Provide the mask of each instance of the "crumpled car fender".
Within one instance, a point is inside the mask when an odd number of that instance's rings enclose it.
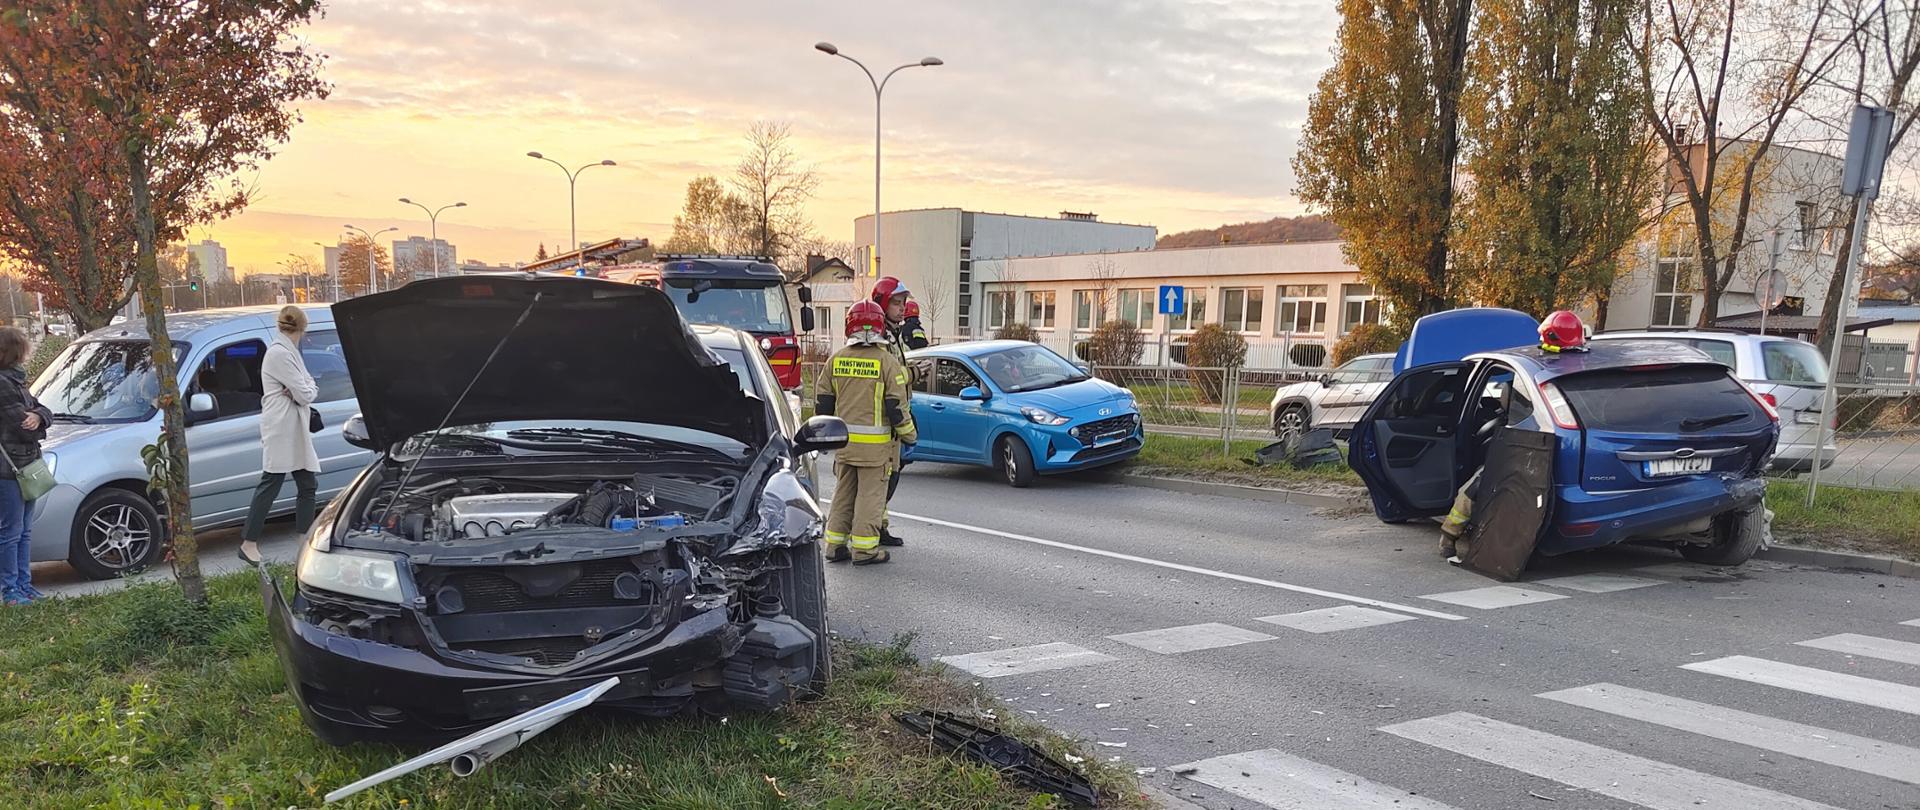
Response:
[[[824,520],[817,501],[789,470],[779,470],[769,477],[767,484],[761,491],[754,511],[752,527],[716,557],[721,560],[732,559],[771,549],[801,546],[817,542],[823,534]]]

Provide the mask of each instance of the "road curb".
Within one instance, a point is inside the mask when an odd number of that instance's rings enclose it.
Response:
[[[1272,502],[1287,503],[1317,507],[1345,508],[1367,505],[1366,499],[1358,496],[1328,495],[1265,487],[1154,476],[1122,474],[1119,481],[1126,485],[1187,494],[1220,495]]]
[[[1212,482],[1156,476],[1122,474],[1119,479],[1122,484],[1188,494],[1218,495],[1281,503],[1287,503],[1324,508],[1364,507],[1368,503],[1364,497],[1328,495],[1257,486]],[[1920,563],[1882,555],[1808,548],[1788,545],[1775,545],[1756,554],[1755,558],[1769,561],[1863,571],[1920,580]]]
[[[1203,810],[1201,806],[1152,785],[1141,785],[1141,793],[1153,801],[1164,810]]]

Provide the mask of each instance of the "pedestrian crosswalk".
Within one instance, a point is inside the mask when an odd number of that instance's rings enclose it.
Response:
[[[1771,770],[1709,773],[1568,736],[1567,728],[1633,730],[1632,724],[1662,727],[1696,736],[1704,742],[1686,750],[1697,753],[1703,746],[1728,745],[1774,755],[1890,781],[1876,796],[1909,798],[1890,803],[1881,797],[1857,806],[1851,792],[1841,791],[1846,806],[1920,807],[1920,726],[1904,718],[1846,731],[1612,682],[1602,682],[1539,693],[1535,698],[1591,715],[1582,722],[1555,725],[1554,733],[1486,714],[1456,711],[1380,726],[1379,732],[1472,761],[1560,784],[1554,795],[1532,792],[1533,798],[1558,801],[1590,794],[1653,810],[1832,810],[1835,791],[1822,792],[1825,780],[1786,781],[1755,777]],[[1378,763],[1392,758],[1372,757],[1357,775],[1276,748],[1218,756],[1173,767],[1175,772],[1260,807],[1288,810],[1331,808],[1449,810],[1444,801],[1465,801],[1442,791],[1430,791]],[[1920,714],[1920,687],[1762,657],[1735,655],[1677,666],[1680,671],[1774,687],[1816,701],[1840,701],[1895,716]],[[1798,642],[1794,646],[1920,667],[1912,642],[1847,632]],[[1761,705],[1780,706],[1777,696]],[[1836,666],[1851,663],[1836,656]],[[1615,723],[1592,722],[1603,716]]]

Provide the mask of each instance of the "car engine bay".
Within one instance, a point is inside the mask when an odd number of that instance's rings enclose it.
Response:
[[[710,522],[727,506],[740,479],[733,475],[696,476],[637,473],[625,479],[553,480],[481,476],[447,476],[401,490],[396,486],[383,486],[367,503],[355,525],[362,531],[376,529],[417,542],[445,542],[463,539],[498,538],[552,527],[595,528],[629,532],[644,527],[668,528]]]

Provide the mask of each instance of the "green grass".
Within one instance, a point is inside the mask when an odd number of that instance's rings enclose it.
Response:
[[[1298,470],[1282,465],[1256,466],[1248,463],[1256,451],[1270,443],[1262,441],[1233,440],[1230,453],[1222,453],[1222,442],[1216,438],[1199,438],[1150,433],[1142,452],[1127,464],[1128,471],[1146,474],[1193,478],[1289,488],[1324,490],[1342,489],[1361,486],[1361,482],[1345,464],[1326,464]]]
[[[1143,408],[1149,405],[1160,407],[1162,403],[1168,403],[1170,407],[1194,407],[1218,411],[1218,403],[1213,401],[1213,397],[1202,397],[1200,389],[1185,379],[1178,379],[1171,383],[1132,383],[1125,385],[1134,395]],[[1271,403],[1274,393],[1274,385],[1255,386],[1243,385],[1237,395],[1238,407],[1265,410]]]
[[[1815,504],[1810,508],[1806,504],[1807,484],[1796,480],[1774,480],[1769,483],[1767,502],[1774,513],[1775,538],[1790,543],[1835,547],[1920,560],[1920,492],[1871,490],[1829,485],[1821,487]]]
[[[328,747],[314,739],[301,723],[269,641],[255,576],[244,572],[210,581],[214,599],[206,610],[189,607],[170,584],[140,585],[114,593],[5,609],[0,625],[0,794],[8,808],[141,808],[318,807],[327,792],[419,752],[387,746]],[[755,808],[1046,808],[1054,801],[1011,787],[993,770],[916,744],[889,716],[896,711],[922,707],[967,710],[996,706],[990,696],[916,664],[902,642],[889,647],[847,644],[837,649],[837,678],[827,697],[778,714],[732,716],[724,722],[688,717],[662,721],[601,714],[573,717],[464,781],[441,766],[421,771],[342,803],[348,808],[657,808],[676,810]],[[1100,787],[1122,807],[1146,807],[1130,774],[1083,752]],[[1060,754],[1074,744],[1019,720],[1009,720],[1009,730]]]

